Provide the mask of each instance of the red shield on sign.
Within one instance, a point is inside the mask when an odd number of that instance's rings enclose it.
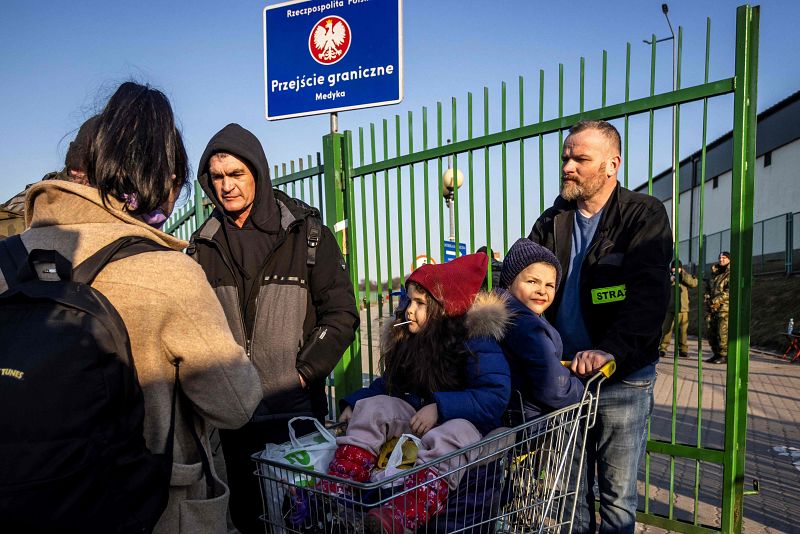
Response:
[[[323,65],[331,65],[342,59],[346,54],[349,49],[351,41],[351,34],[349,25],[344,19],[338,16],[332,15],[321,19],[315,24],[310,33],[309,38],[309,51],[314,60]]]

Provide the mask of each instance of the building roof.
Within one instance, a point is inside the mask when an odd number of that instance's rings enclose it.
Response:
[[[800,90],[757,114],[756,156],[759,157],[800,138]],[[730,131],[706,145],[706,159],[705,177],[708,181],[731,170],[733,159],[733,132]],[[679,169],[680,191],[684,192],[699,184],[702,168],[701,164],[702,150],[698,150],[689,156],[681,160]],[[663,201],[672,198],[671,168],[667,168],[653,178],[653,195]],[[646,182],[634,189],[638,191],[646,191],[648,184]]]

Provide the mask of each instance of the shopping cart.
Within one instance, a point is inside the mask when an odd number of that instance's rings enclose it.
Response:
[[[612,360],[599,373],[588,380],[580,402],[512,428],[497,429],[476,443],[426,463],[370,482],[360,483],[262,458],[260,453],[254,455],[266,512],[262,517],[270,532],[277,534],[353,533],[380,532],[371,519],[381,507],[405,509],[424,506],[420,500],[446,486],[446,496],[436,512],[414,530],[407,528],[391,532],[496,534],[559,532],[571,532],[582,479],[587,430],[595,424],[600,384],[614,372],[615,364]]]

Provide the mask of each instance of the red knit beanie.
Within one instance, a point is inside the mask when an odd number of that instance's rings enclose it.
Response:
[[[425,264],[416,269],[406,280],[406,286],[412,282],[422,287],[444,307],[445,314],[450,317],[460,316],[466,313],[472,305],[476,295],[480,289],[487,272],[488,258],[485,253],[476,253],[459,257],[445,264]]]

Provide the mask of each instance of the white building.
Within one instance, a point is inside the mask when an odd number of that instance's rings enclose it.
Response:
[[[757,161],[756,166],[754,209],[754,238],[753,243],[754,273],[771,272],[790,272],[800,270],[800,90],[758,115],[756,150]],[[706,237],[706,263],[713,263],[721,250],[729,250],[730,238],[732,170],[732,131],[707,144],[703,218],[703,233]],[[700,211],[700,182],[702,170],[701,152],[697,151],[680,162],[680,196],[679,225],[680,257],[684,263],[697,264]],[[663,201],[671,220],[672,214],[672,172],[668,169],[653,178],[653,195]],[[646,182],[636,190],[646,192]]]

